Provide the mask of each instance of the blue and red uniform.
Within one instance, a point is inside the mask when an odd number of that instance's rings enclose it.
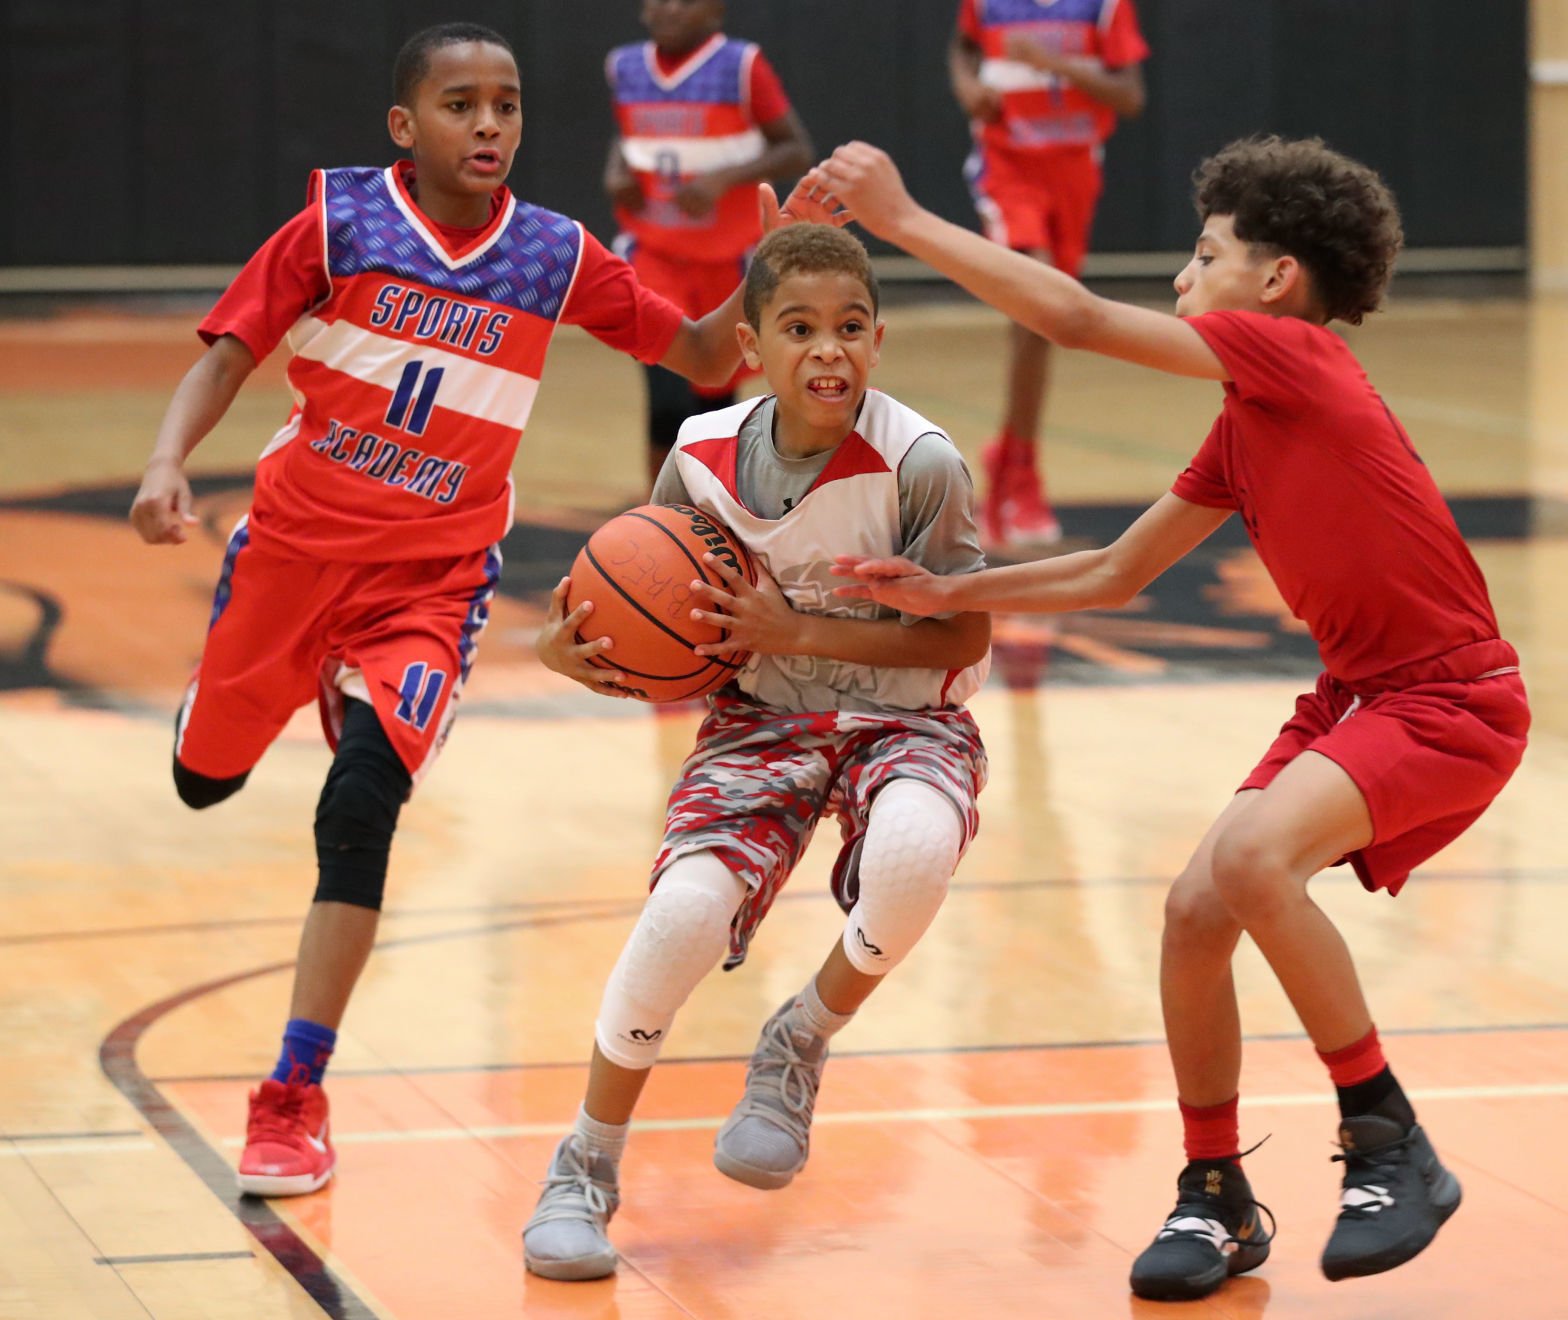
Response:
[[[747,255],[762,236],[755,185],[743,184],[725,191],[708,216],[687,215],[674,200],[679,187],[696,176],[757,160],[768,144],[762,128],[783,118],[792,109],[777,74],[755,44],[716,33],[697,49],[674,61],[662,55],[651,40],[615,48],[606,59],[606,74],[619,133],[619,149],[644,198],[640,209],[617,208],[617,251],[627,258],[644,284],[674,302],[687,316],[697,319],[721,305],[744,276]],[[731,386],[697,393],[727,394]]]
[[[533,403],[555,326],[566,320],[649,363],[663,357],[682,321],[680,310],[639,285],[634,274],[574,221],[496,190],[488,223],[474,231],[439,226],[421,213],[410,190],[413,169],[406,162],[394,168],[316,171],[307,206],[258,252],[199,328],[207,342],[231,333],[260,361],[286,336],[294,408],[259,460],[253,505],[229,541],[201,666],[187,698],[176,755],[188,769],[221,780],[249,770],[297,708],[319,695],[329,740],[335,740],[344,694],[368,700],[410,773],[417,777],[440,750],[501,570],[497,544],[512,522],[511,464]]]
[[[987,236],[1018,251],[1049,251],[1054,265],[1074,276],[1080,274],[1101,186],[1102,145],[1116,127],[1116,112],[1076,87],[1007,54],[1009,38],[1022,35],[1062,54],[1096,60],[1109,70],[1143,62],[1149,53],[1130,0],[961,0],[957,31],[980,51],[979,80],[1001,96],[1001,114],[994,123],[973,122],[975,146],[964,171]]]

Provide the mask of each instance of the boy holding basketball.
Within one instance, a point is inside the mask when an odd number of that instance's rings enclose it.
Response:
[[[881,345],[876,282],[860,242],[828,225],[797,225],[763,240],[747,276],[742,345],[747,364],[763,369],[772,395],[689,419],[654,489],[654,501],[693,504],[730,528],[761,566],[756,586],[719,565],[727,589],[694,583],[694,620],[729,630],[726,641],[696,648],[699,655],[752,654],[736,683],[716,694],[671,798],[648,903],[609,979],[600,1008],[587,1090],[573,1130],[558,1146],[523,1242],[528,1269],[554,1279],[590,1279],[612,1272],[617,1258],[605,1231],[619,1201],[617,1172],[632,1112],[678,1008],[717,961],[736,966],[825,813],[838,816],[844,840],[831,883],[848,921],[816,974],[767,1021],[749,1065],[743,1097],[718,1134],[713,1161],[724,1174],[757,1188],[782,1188],[806,1165],[812,1112],[831,1038],[914,945],[934,917],[977,822],[975,800],[985,778],[985,756],[974,721],[961,704],[981,684],[989,662],[989,620],[976,612],[919,620],[833,597],[830,567],[837,554],[902,553],[940,573],[968,573],[982,567],[968,474],[946,434],[866,383]],[[539,642],[546,664],[600,690],[607,676],[589,664],[609,643],[572,641],[592,602],[563,617],[564,583]]]
[[[699,379],[720,383],[733,371],[739,300],[697,323],[648,290],[574,221],[514,198],[503,184],[520,141],[519,77],[511,49],[499,34],[474,24],[447,24],[416,33],[397,55],[389,133],[412,158],[389,169],[332,169],[313,174],[308,206],[260,249],[199,328],[209,347],[175,391],[130,517],[148,543],[183,543],[194,520],[183,461],[222,416],[251,370],[287,335],[295,410],[259,460],[254,503],[229,540],[202,658],[177,719],[173,774],[180,799],[200,810],[232,796],[296,709],[317,697],[334,758],[314,817],[319,881],[302,937],[278,1066],[252,1095],[238,1187],[256,1195],[299,1195],[324,1185],[335,1168],[322,1076],[351,992],[374,943],[392,835],[403,803],[442,747],[489,611],[512,507],[510,468],[557,322],[581,325],[608,345]]]
[[[1339,1216],[1321,1259],[1332,1280],[1390,1270],[1421,1252],[1460,1203],[1460,1184],[1441,1164],[1385,1059],[1343,937],[1308,895],[1308,880],[1325,866],[1349,861],[1365,887],[1397,893],[1413,869],[1465,830],[1503,787],[1522,757],[1530,717],[1514,648],[1501,638],[1483,579],[1427,469],[1329,321],[1357,323],[1380,304],[1402,237],[1396,203],[1377,174],[1313,141],[1261,138],[1232,143],[1197,170],[1195,202],[1203,224],[1193,259],[1176,278],[1176,317],[1095,297],[1073,280],[943,222],[911,201],[891,160],[863,142],[842,147],[808,179],[873,232],[898,244],[1025,325],[1057,341],[1176,374],[1224,383],[1225,405],[1205,443],[1172,488],[1109,547],[1044,562],[943,579],[904,559],[846,559],[839,570],[860,580],[844,594],[914,612],[980,609],[1046,613],[1123,604],[1238,510],[1264,566],[1319,645],[1326,670],[1205,836],[1167,899],[1160,986],[1187,1150],[1175,1210],[1132,1268],[1131,1288],[1145,1298],[1197,1299],[1266,1258],[1269,1239],[1241,1166],[1237,1109],[1242,1035],[1230,960],[1245,931],[1277,976],[1337,1089],[1344,1174]]]

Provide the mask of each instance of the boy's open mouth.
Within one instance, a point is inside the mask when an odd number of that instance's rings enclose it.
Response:
[[[498,152],[488,149],[484,149],[471,154],[467,159],[471,165],[483,172],[494,172],[499,170],[501,165],[501,158]]]
[[[812,394],[829,401],[841,400],[849,391],[849,383],[842,378],[835,376],[814,376],[807,381],[807,388]]]

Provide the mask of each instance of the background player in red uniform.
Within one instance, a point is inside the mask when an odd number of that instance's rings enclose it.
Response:
[[[907,611],[994,610],[1053,612],[1122,604],[1239,510],[1258,554],[1289,606],[1316,639],[1326,670],[1200,844],[1167,899],[1160,986],[1188,1154],[1173,1214],[1132,1268],[1132,1289],[1147,1298],[1199,1298],[1266,1258],[1269,1242],[1240,1163],[1237,1109],[1242,1034],[1230,960],[1244,931],[1268,960],[1337,1087],[1344,1172],[1340,1214],[1321,1260],[1330,1280],[1385,1271],[1421,1252],[1460,1202],[1459,1182],[1441,1165],[1385,1060],[1345,942],[1306,888],[1321,868],[1347,860],[1366,887],[1397,893],[1411,871],[1470,825],[1507,782],[1522,757],[1530,717],[1514,648],[1500,638],[1483,579],[1427,469],[1329,320],[1358,323],[1381,302],[1402,238],[1396,203],[1377,174],[1313,141],[1261,138],[1234,143],[1199,167],[1195,199],[1203,224],[1193,258],[1176,278],[1177,318],[1095,297],[1072,279],[997,248],[917,207],[885,154],[862,143],[842,148],[805,181],[830,191],[868,227],[1052,340],[1174,373],[1224,382],[1224,407],[1204,445],[1173,487],[1108,548],[960,577],[937,578],[898,559],[840,565],[861,582],[845,590]]]
[[[604,180],[621,230],[615,249],[629,260],[644,285],[666,296],[691,317],[700,317],[723,303],[743,275],[748,252],[762,236],[755,198],[755,183],[803,173],[813,161],[811,144],[774,70],[755,44],[723,35],[724,0],[642,0],[641,17],[653,40],[616,48],[606,59],[606,73],[619,132],[610,149]],[[646,363],[649,481],[655,479],[687,416],[733,403],[736,377],[716,388],[696,385],[659,365]]]
[[[512,520],[511,464],[557,321],[580,325],[611,346],[713,383],[734,371],[741,298],[694,324],[571,220],[516,200],[503,185],[521,137],[519,74],[509,45],[489,28],[451,23],[412,36],[395,61],[390,136],[412,156],[391,169],[320,170],[312,179],[311,204],[260,248],[199,329],[209,348],[175,390],[130,516],[146,542],[181,543],[194,520],[183,461],[222,416],[247,376],[287,333],[295,410],[259,460],[253,507],[230,539],[201,663],[178,719],[173,774],[181,799],[199,809],[231,796],[296,709],[318,696],[334,757],[315,817],[320,881],[304,928],[281,1055],[273,1075],[254,1092],[238,1185],[250,1194],[287,1195],[316,1190],[334,1171],[322,1077],[344,1009],[374,942],[392,832],[413,783],[439,752],[484,624],[501,562],[495,547]]]
[[[1075,277],[1080,273],[1101,188],[1103,146],[1120,117],[1140,115],[1146,99],[1140,63],[1149,55],[1130,0],[962,0],[948,57],[955,98],[971,120],[975,146],[964,169],[986,236],[999,244],[1047,262]],[[1054,543],[1062,531],[1045,495],[1035,449],[1050,372],[1048,342],[1025,325],[1012,326],[1006,410],[1000,434],[981,452],[986,486],[980,510],[982,530],[993,545]]]

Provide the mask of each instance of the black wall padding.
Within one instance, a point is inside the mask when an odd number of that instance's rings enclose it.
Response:
[[[392,57],[406,33],[430,22],[470,18],[506,32],[518,50],[528,122],[511,185],[522,195],[580,218],[603,239],[612,227],[598,181],[611,128],[601,67],[608,46],[641,36],[635,0],[223,0],[0,0],[0,126],[10,187],[0,212],[0,264],[238,263],[302,203],[307,173],[315,165],[384,163],[394,155],[384,127]],[[1111,140],[1095,249],[1108,252],[1185,249],[1193,237],[1187,178],[1204,153],[1245,132],[1315,133],[1382,170],[1400,194],[1412,246],[1504,246],[1525,242],[1527,39],[1525,0],[1140,0],[1140,15],[1151,46],[1149,111]],[[948,92],[944,58],[957,0],[729,0],[729,31],[761,41],[822,151],[853,135],[887,146],[901,163],[916,195],[949,217],[974,222],[959,172],[968,135]]]

